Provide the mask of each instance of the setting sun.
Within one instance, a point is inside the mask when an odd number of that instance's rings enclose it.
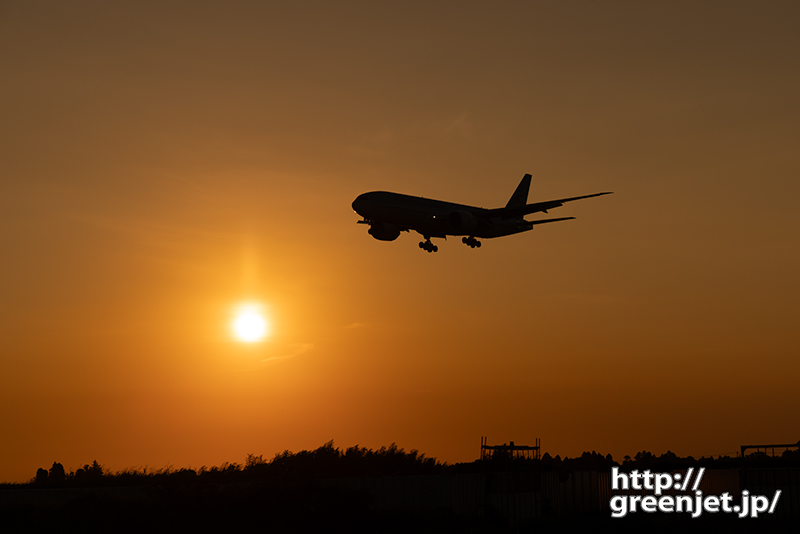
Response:
[[[268,333],[268,324],[258,306],[252,305],[240,307],[237,311],[232,326],[235,336],[239,341],[246,342],[256,342],[262,340]]]

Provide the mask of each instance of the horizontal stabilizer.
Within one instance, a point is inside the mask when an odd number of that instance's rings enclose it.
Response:
[[[534,225],[548,223],[561,221],[575,219],[575,217],[565,217],[561,218],[557,218],[547,219],[533,221],[529,221],[528,220],[529,224]]]

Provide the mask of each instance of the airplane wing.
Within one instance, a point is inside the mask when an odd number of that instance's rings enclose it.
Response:
[[[508,219],[521,217],[530,213],[545,212],[550,209],[562,206],[564,203],[577,200],[611,194],[613,192],[603,192],[599,193],[575,197],[539,202],[517,207],[506,208],[488,209],[482,212],[481,215],[491,218],[497,218]],[[563,219],[550,219],[542,222],[548,222]]]

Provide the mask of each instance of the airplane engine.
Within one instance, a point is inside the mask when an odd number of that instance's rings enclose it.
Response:
[[[383,241],[392,241],[398,238],[400,234],[400,229],[395,225],[378,222],[373,222],[370,226],[368,233],[375,239]]]
[[[451,233],[459,235],[464,234],[471,234],[473,230],[475,230],[478,224],[477,219],[471,214],[465,211],[452,211],[447,217],[447,224]]]

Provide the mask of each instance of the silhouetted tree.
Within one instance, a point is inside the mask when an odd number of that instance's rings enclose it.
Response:
[[[77,469],[73,475],[74,479],[82,483],[93,483],[103,478],[103,468],[95,459],[92,464],[86,464],[81,468]]]
[[[66,474],[63,465],[60,463],[54,462],[52,466],[49,471],[48,479],[52,482],[63,482],[66,478]]]
[[[659,458],[659,460],[664,461],[674,462],[674,461],[678,460],[678,458],[676,454],[668,450],[666,453],[662,454]]]
[[[38,484],[43,484],[47,482],[48,480],[48,473],[47,469],[39,468],[36,473],[35,482]]]
[[[647,451],[642,451],[637,453],[634,457],[638,468],[643,469],[649,469],[656,459],[656,457],[651,453]]]
[[[247,454],[245,465],[245,469],[250,469],[258,466],[267,464],[269,462],[263,459],[262,455],[256,456],[253,454]]]

